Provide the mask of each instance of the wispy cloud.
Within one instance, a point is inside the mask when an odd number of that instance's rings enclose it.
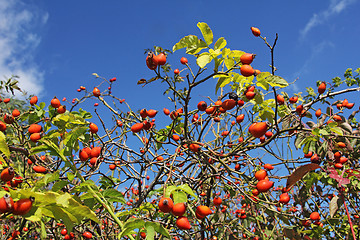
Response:
[[[308,73],[312,71],[314,71],[315,70],[310,68],[312,67],[314,62],[319,55],[327,49],[330,48],[334,48],[335,46],[332,42],[325,40],[316,45],[312,47],[311,53],[310,55],[304,63],[299,69],[299,70],[294,73],[292,77],[297,79],[301,77],[303,75]],[[292,85],[292,90],[296,92],[299,90],[299,87],[296,83]]]
[[[312,47],[311,53],[310,55],[300,69],[296,73],[297,77],[298,76],[302,74],[310,72],[309,71],[309,66],[312,65],[312,64],[316,57],[317,57],[327,48],[335,47],[333,43],[327,40],[326,40],[319,43]]]
[[[338,14],[348,7],[348,6],[357,1],[358,0],[331,0],[328,8],[318,13],[313,14],[313,15],[309,20],[303,29],[300,30],[300,39],[304,39],[310,30],[319,25],[324,23],[325,22],[330,18]]]
[[[35,32],[47,22],[48,18],[48,14],[30,5],[26,5],[25,1],[17,0],[0,0],[0,77],[2,81],[5,77],[9,78],[13,75],[19,76],[19,86],[30,94],[35,94],[39,95],[43,90],[44,72],[40,70],[33,57],[35,51],[41,40],[40,36]]]

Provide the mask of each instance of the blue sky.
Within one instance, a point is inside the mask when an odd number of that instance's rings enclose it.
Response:
[[[279,40],[275,51],[277,74],[291,82],[299,77],[296,84],[288,90],[293,91],[305,91],[304,86],[314,86],[317,80],[330,81],[332,77],[341,76],[348,67],[359,68],[360,17],[358,13],[360,6],[360,0],[296,1],[153,1],[92,1],[0,0],[0,71],[2,76],[19,75],[22,87],[30,93],[39,95],[41,101],[49,101],[54,96],[70,99],[82,96],[75,90],[83,85],[90,89],[99,83],[90,75],[94,72],[107,78],[118,77],[113,91],[118,97],[126,99],[132,106],[162,109],[166,98],[161,93],[165,90],[156,83],[142,88],[135,83],[141,78],[149,78],[154,75],[145,65],[144,49],[157,45],[170,49],[183,36],[191,34],[201,35],[195,24],[206,21],[212,29],[216,38],[223,37],[227,40],[229,48],[256,53],[255,67],[263,71],[269,71],[270,55],[262,40],[251,35],[250,27],[255,26],[261,29],[262,34],[272,41],[278,32]],[[181,50],[168,58],[175,68],[180,67],[179,59],[186,54]],[[204,93],[198,92],[199,96],[211,94],[204,90]]]
[[[75,91],[82,85],[90,90],[99,83],[91,74],[95,72],[106,78],[118,77],[112,90],[120,99],[124,98],[134,110],[143,108],[160,110],[164,107],[173,109],[171,104],[163,94],[165,87],[156,82],[145,87],[137,86],[137,81],[142,78],[148,79],[153,77],[153,72],[146,68],[144,50],[155,45],[169,49],[183,37],[192,34],[200,36],[200,32],[196,26],[197,22],[207,22],[213,31],[215,39],[223,37],[227,40],[227,47],[257,54],[256,58],[252,65],[262,71],[270,71],[270,53],[261,39],[253,37],[249,27],[255,26],[261,29],[262,35],[272,42],[277,32],[279,37],[275,52],[275,64],[278,69],[277,75],[284,77],[288,82],[298,81],[287,90],[290,94],[301,91],[305,93],[305,87],[314,86],[317,80],[330,81],[332,77],[341,76],[347,68],[360,68],[359,56],[360,30],[360,0],[328,0],[316,1],[312,0],[294,1],[283,0],[277,1],[221,1],[215,0],[199,1],[195,0],[167,1],[72,0],[0,0],[0,76],[20,75],[20,86],[29,93],[38,95],[40,100],[49,103],[53,97],[72,99],[84,95]],[[204,87],[196,90],[191,103],[194,109],[199,99],[205,100],[206,95],[215,99],[215,81],[210,82]],[[174,68],[182,68],[179,59],[186,54],[184,50],[180,50],[167,58]],[[84,107],[92,113],[94,100]],[[187,56],[192,66],[194,66],[194,58]],[[346,96],[354,101],[357,96]]]

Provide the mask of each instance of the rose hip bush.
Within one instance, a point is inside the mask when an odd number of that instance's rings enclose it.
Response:
[[[192,35],[186,36],[173,46],[172,51],[157,47],[147,52],[143,71],[153,71],[153,78],[138,80],[139,85],[155,84],[165,88],[165,94],[173,105],[172,110],[158,106],[151,109],[133,109],[129,103],[111,93],[116,86],[116,78],[107,79],[93,73],[97,86],[81,86],[78,90],[84,96],[71,102],[54,97],[48,104],[33,96],[29,100],[29,104],[17,104],[15,99],[2,98],[0,127],[1,177],[0,204],[1,222],[0,229],[4,239],[28,238],[35,239],[319,239],[358,239],[360,174],[359,165],[359,124],[356,119],[359,109],[350,99],[351,94],[358,94],[360,81],[359,70],[347,69],[343,78],[309,84],[306,93],[287,94],[289,82],[276,74],[274,54],[278,36],[270,44],[255,26],[251,28],[255,41],[263,41],[268,46],[271,56],[270,73],[263,69],[254,69],[256,62],[255,54],[227,48],[226,39],[220,38],[214,42],[212,31],[206,23],[197,23],[203,38]],[[202,86],[209,81],[216,81],[215,91],[217,98],[204,97],[197,101],[191,97],[202,92]],[[19,90],[15,79],[0,83],[3,93]],[[167,54],[185,49],[184,56],[174,63],[167,62]],[[95,109],[90,112],[81,108],[83,103],[95,100]],[[101,106],[109,112],[101,115],[96,106]]]

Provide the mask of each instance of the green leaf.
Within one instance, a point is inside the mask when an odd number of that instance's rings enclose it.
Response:
[[[167,186],[166,190],[165,191],[165,197],[170,197],[170,196],[172,192],[172,191],[176,190],[177,187],[173,185],[171,186]]]
[[[187,194],[185,192],[181,191],[173,191],[172,194],[174,202],[174,204],[178,203],[182,203],[187,202]]]
[[[269,122],[273,122],[274,113],[272,109],[268,108],[267,109],[261,110],[259,113],[259,115],[262,120],[266,120],[266,118]]]
[[[162,144],[162,142],[165,142],[166,141],[169,130],[167,129],[161,129],[157,132],[156,137],[156,146],[158,150],[161,148]]]
[[[81,200],[92,199],[94,198],[93,194],[92,194],[88,192],[85,193],[80,196],[80,198]]]
[[[42,139],[41,142],[43,143],[58,156],[62,159],[62,160],[67,161],[67,159],[62,153],[57,145],[53,142],[46,139]]]
[[[213,41],[213,33],[209,26],[205,23],[203,22],[199,22],[197,25],[201,32],[204,38],[206,43],[208,44],[206,45],[210,45]]]
[[[165,237],[170,239],[171,237],[166,228],[163,227],[160,223],[156,222],[145,222],[145,227],[147,230],[148,232],[148,226],[150,226],[157,232]]]
[[[14,200],[19,199],[33,197],[35,198],[35,203],[36,205],[43,204],[44,201],[45,203],[45,205],[51,203],[55,203],[55,197],[54,192],[40,193],[42,192],[34,192],[28,189],[21,189],[17,190],[9,189],[10,193],[10,194]],[[48,200],[44,199],[46,198],[50,198]]]
[[[54,183],[51,189],[52,189],[52,191],[56,192],[60,190],[67,185],[70,184],[68,181],[62,180],[60,181],[58,181]]]
[[[99,221],[95,213],[88,207],[81,204],[73,198],[69,198],[69,205],[67,209],[76,217],[79,222],[85,219],[90,219],[95,222],[98,223],[99,223]]]
[[[209,63],[213,60],[212,59],[209,53],[207,52],[202,53],[199,57],[198,57],[196,61],[198,66],[201,68],[203,68]]]
[[[311,139],[310,141],[309,137],[308,137],[304,139],[299,143],[299,147],[300,146],[304,145],[303,149],[303,153],[306,154],[310,151],[309,150]]]
[[[180,122],[175,126],[177,127],[174,127],[174,129],[176,133],[181,134],[182,133],[184,124]]]
[[[195,194],[191,188],[186,184],[182,184],[184,185],[180,185],[176,188],[179,190],[181,190],[192,196],[196,199],[197,199],[197,195],[195,195]]]
[[[294,144],[296,148],[296,149],[300,149],[302,145],[304,142],[304,141],[308,135],[309,134],[303,133],[305,132],[301,132],[297,134],[295,140]]]
[[[29,213],[27,214],[26,215],[26,220],[34,222],[40,222],[44,216],[49,216],[45,214],[49,213],[48,212],[46,209],[44,212],[44,208],[40,207],[37,207],[33,205]],[[53,219],[54,218],[53,216],[50,212],[50,216],[51,214]]]
[[[40,112],[38,111],[42,111],[44,113],[46,112],[42,110],[39,110],[35,109],[34,112],[31,113],[26,116],[25,115],[25,114],[21,116],[21,120],[24,121],[28,120],[29,124],[32,124],[36,122],[41,118],[38,113]],[[41,112],[40,115],[42,116]]]
[[[331,122],[327,125],[330,129],[335,127],[339,124],[338,123],[334,121],[332,122]]]
[[[220,50],[226,46],[227,45],[227,41],[222,37],[220,38],[216,41],[216,42],[214,46],[214,50],[218,50],[218,49]]]
[[[0,198],[1,198],[8,193],[6,192],[8,191],[0,191]]]
[[[79,120],[82,121],[84,121],[84,119],[91,119],[92,117],[91,113],[88,112],[80,108],[79,111],[80,115],[81,115]],[[74,115],[76,112],[73,112]],[[87,122],[86,124],[88,124]]]
[[[67,177],[69,181],[73,181],[75,177],[75,175],[71,172],[67,172]]]
[[[137,209],[130,209],[132,210],[125,211],[121,211],[116,213],[116,216],[119,218],[131,215],[137,214]]]
[[[243,76],[237,73],[233,72],[231,73],[232,77],[232,81],[235,83],[240,83],[244,80],[245,80],[247,79]]]
[[[49,209],[51,213],[53,213],[54,218],[57,220],[62,220],[64,223],[68,231],[72,231],[74,225],[78,223],[76,218],[69,212],[64,209],[57,206],[50,206]]]
[[[87,181],[83,182],[79,185],[75,187],[74,191],[79,192],[87,192],[89,187],[90,188],[91,188],[95,190],[95,191],[99,191],[99,190],[94,181],[90,180],[85,180]]]
[[[158,150],[162,147],[162,143],[156,142],[156,149]]]
[[[4,132],[0,132],[0,150],[4,155],[5,153],[5,156],[9,158],[10,156],[10,151],[6,142],[6,138],[4,134],[2,133]]]
[[[223,48],[222,50],[222,54],[223,58],[227,58],[228,56],[231,52],[231,50],[227,48]]]
[[[41,109],[44,109],[46,105],[46,103],[45,102],[41,102],[39,105],[40,110]]]
[[[59,220],[63,220],[68,230],[71,230],[74,224],[79,224],[82,220],[86,219],[90,219],[98,223],[99,221],[96,216],[94,212],[89,209],[88,207],[83,205],[78,201],[74,200],[73,196],[68,193],[58,193],[50,191],[43,193],[35,191],[36,192],[29,191],[29,189],[24,189],[14,190],[10,189],[11,196],[15,199],[19,199],[33,197],[36,199],[33,205],[33,209],[28,214],[30,219],[36,221],[40,221],[42,215],[47,216]]]
[[[64,144],[68,147],[69,147],[73,148],[77,142],[80,137],[81,136],[85,134],[89,129],[88,126],[77,126],[68,133],[65,135]]]
[[[273,87],[284,87],[288,86],[288,82],[284,79],[281,77],[273,75],[269,75],[271,76],[266,77],[266,81]]]
[[[323,136],[331,135],[330,134],[330,133],[324,129],[321,129],[318,131],[320,135],[321,134]],[[317,132],[313,130],[312,132],[316,133],[314,132]]]
[[[315,128],[313,129],[312,129],[311,133],[316,136],[320,137],[320,129],[319,128]]]
[[[39,189],[39,188],[47,186],[48,184],[56,181],[59,180],[59,172],[53,172],[55,173],[50,173],[45,175],[40,179],[36,182],[34,189]]]
[[[101,193],[107,199],[107,201],[112,202],[120,202],[124,204],[126,203],[126,202],[122,193],[119,191],[115,189],[109,188],[111,189],[107,189]]]
[[[41,237],[42,239],[46,239],[47,237],[47,235],[45,225],[43,221],[41,221]]]
[[[146,240],[154,240],[155,235],[155,231],[154,227],[150,222],[146,222],[145,224],[146,234]]]
[[[254,98],[253,100],[257,103],[255,104],[261,104],[261,106],[264,100],[263,95],[258,93],[257,93]]]
[[[145,222],[144,220],[137,218],[130,218],[125,224],[124,223],[123,230],[119,235],[120,240],[123,237],[128,235],[135,229],[140,229],[144,226]]]

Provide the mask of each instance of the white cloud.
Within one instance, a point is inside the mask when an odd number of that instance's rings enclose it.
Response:
[[[35,32],[47,22],[48,14],[43,12],[32,5],[27,5],[20,0],[0,0],[0,80],[11,77],[13,74],[19,76],[19,84],[21,88],[30,94],[36,94],[38,95],[43,92],[44,72],[40,70],[38,66],[34,61],[33,55],[41,40],[40,36]]]
[[[340,13],[341,12],[347,7],[353,3],[357,1],[355,0],[331,0],[328,8],[324,10],[319,13],[315,13],[309,20],[303,29],[300,30],[300,39],[304,39],[308,32],[315,27],[323,23],[333,16]]]
[[[313,63],[319,55],[328,48],[334,48],[335,46],[332,42],[325,40],[320,43],[315,45],[312,49],[311,54],[307,59],[304,64],[300,67],[298,71],[293,74],[293,78],[297,78],[301,77],[302,74],[305,74],[310,72],[314,70],[315,69],[308,69],[311,68],[313,65]],[[294,87],[294,89],[299,87],[296,86],[292,86]]]

